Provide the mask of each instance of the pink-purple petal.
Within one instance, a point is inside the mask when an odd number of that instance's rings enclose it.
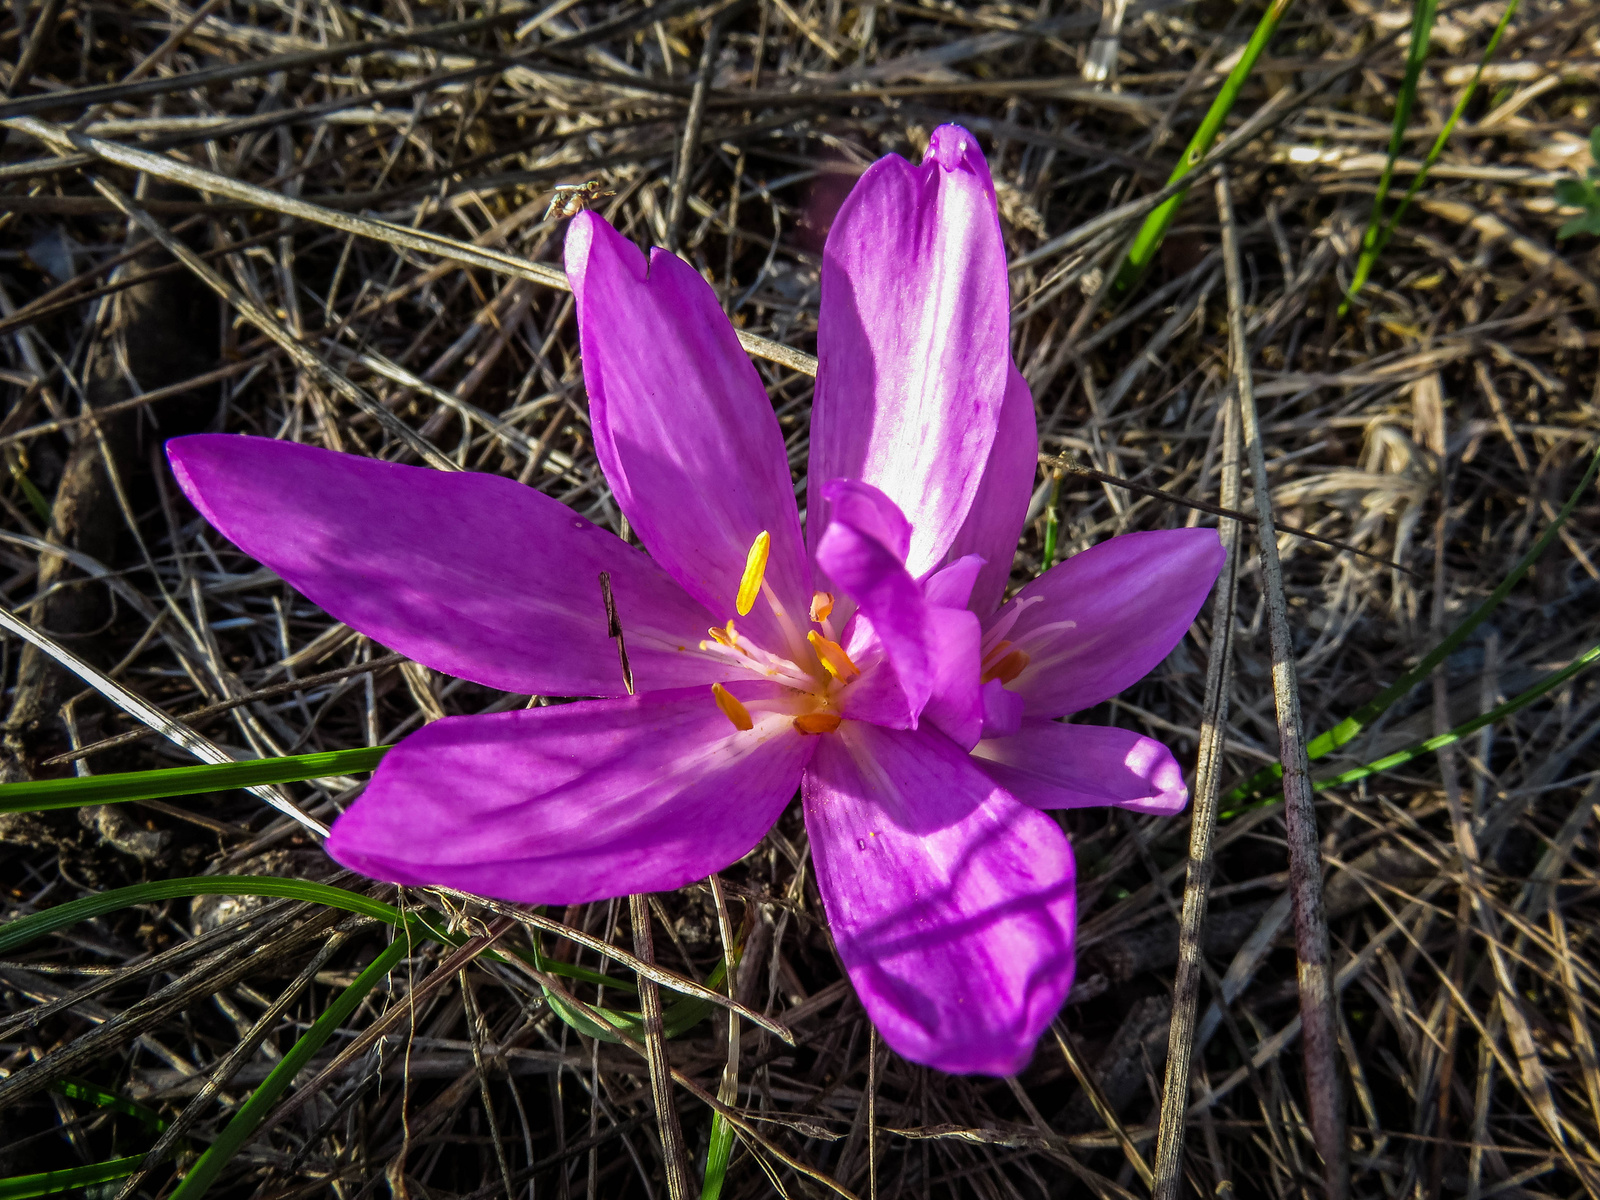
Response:
[[[1029,717],[1054,717],[1080,711],[1112,697],[1146,675],[1168,655],[1185,634],[1205,600],[1226,556],[1215,529],[1198,528],[1130,533],[1107,540],[1058,565],[1025,587],[987,624],[989,631],[1016,617],[1005,636],[1030,659],[1008,688],[1025,699]]]
[[[777,685],[750,681],[729,686],[750,708],[755,727],[740,733],[717,706],[708,687],[436,721],[404,740],[385,758],[365,792],[335,824],[325,848],[338,862],[371,877],[410,885],[439,885],[526,904],[570,904],[641,892],[673,890],[721,869],[750,851],[784,810],[819,739],[796,734]]]
[[[979,555],[966,555],[956,559],[933,573],[923,581],[924,595],[931,604],[947,607],[962,608],[967,607],[979,575],[986,563]]]
[[[903,694],[913,727],[931,693],[934,678],[933,639],[929,615],[931,606],[893,548],[878,540],[876,522],[863,527],[851,523],[848,509],[835,513],[818,544],[816,558],[819,569],[856,605],[859,617],[869,622]],[[852,647],[860,647],[859,635],[851,638]],[[864,673],[868,664],[858,661]]]
[[[808,512],[808,520],[825,530],[828,523],[835,519],[851,526],[880,542],[898,559],[904,562],[910,547],[912,532],[911,524],[899,507],[880,489],[859,480],[840,478],[825,481],[815,490],[815,498],[821,504]]]
[[[974,761],[984,772],[1024,803],[1043,809],[1115,806],[1147,814],[1172,815],[1182,810],[1189,798],[1182,771],[1168,748],[1157,740],[1115,727],[1069,724],[1046,720],[1026,720],[1015,735],[983,739],[973,751]]]
[[[981,657],[981,626],[975,614],[963,608],[932,607],[929,614],[933,640],[934,679],[929,701],[920,716],[964,749],[969,749],[978,741],[984,726],[984,707],[978,683]]]
[[[584,373],[598,458],[623,512],[653,557],[722,623],[730,618],[759,644],[778,651],[789,645],[780,622],[764,597],[748,616],[738,617],[734,606],[750,548],[763,530],[772,537],[765,578],[782,605],[802,621],[811,596],[810,577],[782,433],[760,379],[709,285],[693,268],[672,254],[656,249],[648,262],[638,249],[595,213],[575,216],[567,234],[565,261],[576,301]]]
[[[858,613],[849,623],[842,645],[861,674],[840,692],[838,702],[841,714],[847,719],[864,721],[891,728],[914,728],[918,723],[922,711],[914,708],[870,620]]]
[[[446,473],[264,438],[233,435],[197,435],[170,440],[166,449],[179,485],[208,521],[246,553],[266,565],[330,614],[383,644],[440,671],[503,690],[544,695],[609,695],[624,691],[615,644],[609,637],[598,573],[609,573],[638,686],[649,690],[727,678],[733,672],[697,650],[710,615],[646,556],[556,501],[514,481],[482,473]]]
[[[965,520],[948,553],[952,560],[971,553],[983,557],[985,564],[971,593],[970,608],[982,618],[995,611],[1004,594],[1032,495],[1037,468],[1038,450],[1037,421],[1032,396],[1025,379],[1014,366],[1009,366],[1007,391],[999,415],[999,424],[982,479]]]
[[[810,441],[809,479],[817,482],[842,477],[864,480],[885,492],[908,517],[914,530],[907,565],[917,577],[942,563],[973,501],[993,443],[1009,367],[1009,288],[1001,233],[988,168],[972,134],[952,125],[936,129],[923,165],[914,167],[892,154],[869,167],[841,208],[824,247],[818,336],[819,364]],[[813,524],[812,545],[822,531]]]
[[[1054,821],[1021,804],[987,778],[959,748],[930,728],[905,733],[847,721],[837,734],[823,738],[804,778],[803,797],[817,879],[839,955],[871,1019],[890,1046],[903,1057],[953,1073],[1014,1074],[1027,1063],[1039,1035],[1060,1008],[1072,981],[1075,902],[1073,859],[1066,838]]]
[[[1025,702],[1022,697],[1010,691],[996,678],[982,685],[980,692],[981,720],[981,737],[986,738],[1006,737],[1020,730],[1024,716]]]

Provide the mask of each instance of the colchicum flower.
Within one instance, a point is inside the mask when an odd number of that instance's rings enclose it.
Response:
[[[1072,851],[1050,809],[1113,804],[1143,812],[1174,813],[1188,800],[1179,768],[1163,745],[1127,731],[1055,721],[1111,697],[1156,667],[1188,629],[1223,560],[1217,533],[1201,529],[1125,534],[1067,560],[1000,604],[1037,473],[1033,399],[1010,358],[1007,270],[990,172],[970,133],[943,126],[919,168],[890,155],[866,171],[839,213],[825,246],[805,531],[773,406],[710,286],[687,263],[659,249],[648,259],[595,213],[575,216],[565,241],[596,453],[614,497],[649,556],[534,489],[501,477],[414,468],[263,438],[207,434],[173,440],[168,453],[183,490],[215,527],[339,620],[432,668],[508,692],[598,699],[433,722],[402,741],[333,829],[326,850],[348,868],[401,885],[441,885],[513,901],[560,905],[683,887],[750,853],[800,789],[816,875],[838,953],[870,1017],[897,1053],[950,1072],[1015,1073],[1072,983],[1075,900]],[[626,695],[597,580],[607,573],[638,692]]]

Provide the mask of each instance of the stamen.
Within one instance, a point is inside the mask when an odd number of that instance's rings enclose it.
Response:
[[[801,668],[791,658],[769,652],[752,643],[740,633],[731,621],[724,627],[715,627],[708,630],[709,638],[698,643],[700,650],[730,666],[746,671],[758,671],[772,678],[781,680],[804,691],[814,690],[816,680],[814,671]]]
[[[815,591],[812,598],[809,613],[811,621],[820,623],[828,619],[834,604],[834,599],[831,593],[823,591]]]
[[[827,671],[842,683],[847,683],[859,676],[860,671],[838,643],[823,637],[815,631],[809,631],[807,638]]]
[[[1005,686],[1018,677],[1027,666],[1031,657],[1023,650],[1013,650],[984,672],[980,681],[986,683],[997,679]]]
[[[736,599],[736,610],[740,616],[748,615],[760,593],[768,560],[771,541],[769,532],[764,530],[755,539],[750,548]]]
[[[748,709],[719,683],[713,683],[711,687],[714,699],[719,708],[738,731],[750,731],[753,727],[753,721]]]
[[[793,719],[793,727],[802,734],[817,735],[835,732],[842,722],[842,717],[836,713],[820,711],[799,716]]]
[[[1001,640],[987,649],[982,655],[981,670],[985,672],[991,668],[1009,651],[1013,644],[1010,640]]]

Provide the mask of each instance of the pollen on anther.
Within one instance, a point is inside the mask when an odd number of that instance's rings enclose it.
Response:
[[[981,682],[986,683],[998,679],[1003,685],[1007,685],[1017,678],[1027,666],[1031,657],[1023,650],[1012,650],[981,675]]]
[[[769,532],[764,530],[755,538],[750,548],[736,599],[736,609],[740,616],[748,615],[761,589],[769,556],[771,540]]]
[[[842,722],[842,718],[838,713],[824,712],[814,712],[795,717],[793,723],[795,729],[802,734],[819,735],[836,731]]]
[[[719,683],[712,683],[711,688],[714,699],[718,707],[738,731],[750,731],[753,727],[753,720],[747,708]]]
[[[807,633],[807,639],[817,654],[825,669],[836,679],[845,684],[860,675],[860,671],[842,647],[838,643],[823,637],[814,630]]]

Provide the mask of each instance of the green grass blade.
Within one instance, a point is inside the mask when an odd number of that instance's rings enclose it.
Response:
[[[24,812],[150,799],[306,780],[373,770],[391,747],[381,746],[291,756],[135,772],[0,784],[0,813]]]
[[[43,495],[29,477],[19,455],[11,452],[9,447],[6,458],[13,479],[42,523],[47,526],[51,520],[51,504]]]
[[[1240,58],[1228,75],[1168,180],[1169,186],[1189,174],[1212,146],[1253,68],[1275,31],[1292,0],[1272,0],[1259,21]],[[1132,288],[1144,274],[1158,251],[1168,229],[1187,193],[1180,192],[1149,213],[1137,234],[1119,271],[1115,287],[1119,293]]]
[[[1417,88],[1430,46],[1432,28],[1436,13],[1436,0],[1416,0],[1405,72],[1397,99],[1385,164],[1378,181],[1368,225],[1363,238],[1363,254],[1376,246],[1382,224],[1383,209],[1387,199],[1396,163],[1403,149],[1404,138],[1415,101]]]
[[[1432,168],[1436,164],[1456,126],[1475,93],[1485,68],[1491,60],[1508,25],[1520,5],[1520,0],[1511,0],[1487,43],[1472,79],[1460,95],[1452,111],[1392,216],[1380,224],[1382,204],[1387,195],[1394,162],[1398,155],[1397,138],[1392,138],[1389,159],[1382,177],[1368,228],[1364,236],[1355,273],[1338,314],[1343,316],[1366,283],[1375,264]],[[1396,136],[1403,129],[1397,109]]]
[[[205,895],[263,896],[294,899],[336,908],[400,926],[407,922],[408,916],[392,905],[330,884],[272,876],[202,876],[150,882],[99,893],[29,915],[0,926],[0,954],[8,954],[45,935],[89,919],[137,905]],[[538,969],[567,978],[625,992],[637,990],[635,982],[574,965],[556,962],[532,952],[510,951],[529,958]],[[716,1005],[699,997],[686,995],[663,1010],[664,1036],[677,1037],[708,1017]],[[551,1008],[567,1023],[587,1035],[616,1042],[615,1033],[596,1024],[552,995]],[[463,936],[450,934],[414,913],[408,918],[418,934],[443,944],[458,946],[465,940]],[[631,1037],[642,1032],[642,1015],[633,1011],[600,1009],[602,1013]],[[708,976],[707,987],[718,987],[725,976],[725,965],[719,964]],[[486,957],[499,958],[498,952],[490,951]]]
[[[597,1007],[593,1010],[603,1015],[610,1025],[602,1025],[591,1020],[581,1011],[568,1004],[558,995],[546,989],[545,994],[552,1011],[569,1026],[586,1036],[615,1044],[620,1043],[619,1032],[637,1040],[644,1036],[643,1016],[640,1012]],[[665,1007],[662,1014],[663,1034],[668,1039],[679,1036],[709,1017],[716,1006],[710,1001],[694,996],[687,996]],[[579,968],[555,969],[564,965],[546,960],[534,963],[537,968],[551,974],[563,974],[576,979]],[[706,986],[716,989],[725,977],[723,966],[719,964],[707,977]],[[618,986],[618,981],[608,979],[606,987]],[[635,990],[637,985],[627,985],[630,990]]]
[[[334,885],[277,876],[201,876],[149,882],[103,892],[20,918],[0,926],[0,954],[10,953],[41,937],[79,922],[138,905],[205,895],[256,896],[293,899],[337,908],[399,926],[406,920],[405,914],[392,905]],[[609,976],[583,967],[545,960],[534,964],[544,971],[580,981],[625,991],[636,988],[631,980]],[[464,942],[464,936],[450,934],[413,912],[411,918],[419,933],[442,944],[457,946]],[[710,1003],[694,997],[689,997],[697,1006]]]
[[[1044,529],[1040,574],[1049,571],[1056,561],[1059,537],[1059,501],[1062,482],[1062,475],[1057,471],[1051,488]]]
[[[1483,728],[1513,714],[1581,672],[1600,659],[1600,645],[1596,645],[1575,660],[1512,699],[1446,732],[1314,784],[1317,790],[1343,785],[1386,771],[1460,741]],[[1222,813],[1222,819],[1230,818],[1252,809],[1270,806],[1282,800],[1280,795]]]
[[[714,1113],[707,1162],[700,1200],[719,1200],[735,1140],[734,1128],[718,1113]]]
[[[399,937],[353,981],[284,1056],[265,1080],[237,1112],[222,1133],[171,1194],[170,1200],[200,1200],[237,1152],[247,1143],[302,1068],[340,1027],[372,988],[400,962],[411,946],[407,939]],[[694,999],[673,1005],[669,1013],[690,1004],[709,1010],[709,1002]],[[715,986],[717,981],[708,979],[709,986]]]
[[[144,1159],[142,1154],[79,1167],[0,1179],[0,1200],[29,1200],[29,1198],[56,1195],[127,1177],[136,1171]]]
[[[296,1042],[225,1127],[218,1139],[209,1147],[171,1194],[170,1200],[200,1200],[234,1156],[252,1136],[289,1085],[380,980],[396,967],[412,947],[408,938],[398,937],[345,989]]]
[[[330,906],[396,924],[403,920],[398,908],[341,888],[311,881],[271,876],[202,876],[149,882],[102,892],[34,913],[0,926],[0,954],[10,954],[38,938],[80,922],[133,906],[204,895],[263,896],[294,899]],[[430,936],[441,939],[444,935],[430,932]]]
[[[1515,697],[1445,733],[1315,784],[1318,789],[1349,783],[1388,770],[1468,737],[1473,733],[1514,713],[1581,672],[1600,658],[1600,645],[1596,645],[1566,666]]]
[[[66,1077],[51,1084],[51,1090],[68,1098],[88,1103],[100,1108],[119,1112],[134,1118],[153,1131],[158,1132],[166,1128],[166,1121],[154,1110],[118,1095],[88,1081],[72,1077]]]
[[[0,785],[0,812],[20,812],[149,799],[374,770],[389,747],[381,746],[242,762]],[[0,925],[0,953],[6,953],[38,937],[87,919],[131,906],[199,895],[247,895],[285,897],[336,907],[398,925],[405,919],[397,908],[341,888],[309,881],[263,876],[229,876],[164,880],[100,893]],[[662,1014],[666,1037],[676,1037],[707,1018],[715,1005],[692,995],[668,1005]],[[585,968],[541,959],[534,964],[551,974],[623,991],[635,991],[637,984]],[[551,1008],[568,1024],[588,1036],[616,1041],[614,1032],[599,1027],[556,997],[550,996]],[[635,1012],[600,1010],[632,1037],[642,1033],[642,1018]],[[462,940],[423,924],[420,929],[430,938],[456,946]]]
[[[1429,676],[1437,666],[1453,653],[1504,600],[1554,541],[1570,515],[1600,472],[1600,449],[1597,449],[1580,481],[1549,525],[1502,582],[1468,617],[1413,668],[1339,724],[1314,738],[1307,747],[1308,758],[1315,760],[1346,744],[1358,736],[1396,701]],[[1225,807],[1260,795],[1282,777],[1281,763],[1263,768],[1230,791],[1221,802]]]

